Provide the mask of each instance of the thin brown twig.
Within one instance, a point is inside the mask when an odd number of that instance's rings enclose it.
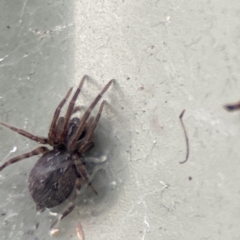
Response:
[[[187,133],[185,126],[183,122],[183,119],[182,118],[185,112],[185,108],[181,113],[179,117],[182,127],[183,128],[186,142],[186,157],[184,161],[178,162],[181,164],[185,163],[185,161],[186,163],[189,157],[189,141]]]

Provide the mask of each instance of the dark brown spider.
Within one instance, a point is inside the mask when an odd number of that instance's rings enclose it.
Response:
[[[31,157],[35,155],[44,154],[36,163],[30,173],[29,180],[29,191],[33,199],[36,204],[37,210],[42,211],[47,208],[51,208],[58,205],[68,198],[75,188],[71,205],[62,214],[61,219],[68,215],[73,209],[75,205],[75,200],[77,195],[77,191],[80,190],[83,180],[90,186],[95,194],[97,194],[97,192],[91,183],[86,169],[83,163],[83,155],[88,151],[94,147],[94,131],[96,128],[102,112],[105,101],[102,102],[97,113],[96,117],[90,116],[91,112],[103,95],[108,89],[114,80],[110,80],[103,89],[97,96],[80,119],[75,117],[71,118],[74,113],[79,110],[79,107],[75,107],[75,102],[81,90],[87,76],[84,76],[81,81],[70,102],[64,117],[60,117],[60,111],[72,92],[72,88],[70,88],[67,94],[57,107],[54,114],[48,134],[48,138],[39,137],[27,132],[24,130],[16,128],[5,123],[0,122],[4,126],[32,140],[42,144],[48,144],[54,148],[51,150],[43,146],[37,148],[32,151],[10,159],[2,165],[0,167],[0,171],[9,165],[17,162],[23,159]],[[55,225],[57,221],[55,221],[51,227]]]

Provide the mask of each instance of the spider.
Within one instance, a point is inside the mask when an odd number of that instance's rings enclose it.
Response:
[[[101,91],[87,109],[81,118],[71,116],[81,108],[75,107],[75,103],[87,76],[86,74],[82,79],[69,104],[64,117],[60,117],[61,109],[68,99],[71,93],[73,88],[70,88],[66,95],[55,110],[49,130],[47,138],[36,136],[24,130],[14,127],[2,122],[0,124],[28,138],[41,144],[47,144],[51,146],[51,150],[44,146],[39,147],[30,152],[14,157],[10,159],[0,166],[0,171],[11,164],[15,163],[19,161],[36,155],[43,154],[36,163],[30,172],[28,183],[29,192],[36,204],[37,211],[43,211],[47,208],[51,208],[57,206],[69,197],[74,189],[73,200],[70,205],[62,214],[60,220],[69,214],[75,208],[75,201],[77,194],[81,188],[83,181],[85,181],[95,194],[98,194],[91,182],[83,162],[83,158],[84,154],[94,147],[94,133],[102,113],[105,101],[102,101],[96,116],[90,116],[93,109],[110,86],[114,80],[110,80]],[[55,221],[51,228],[57,223]]]

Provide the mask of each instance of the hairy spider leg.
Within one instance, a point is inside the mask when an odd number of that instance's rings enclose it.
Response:
[[[4,170],[3,169],[11,164],[15,163],[26,158],[29,158],[35,155],[37,155],[45,153],[50,150],[46,147],[39,147],[37,148],[32,151],[10,159],[1,166],[0,167],[0,171]]]
[[[89,130],[88,137],[87,135],[86,139],[88,142],[91,138],[94,132],[94,131],[96,128],[101,116],[101,114],[103,110],[104,104],[106,103],[105,99],[103,102],[102,100],[101,106],[100,104],[99,110],[96,117],[95,117],[92,127],[90,132]]]
[[[75,206],[75,202],[80,190],[82,182],[81,178],[77,178],[76,180],[74,194],[71,198],[71,202],[68,208],[65,210],[63,212],[60,219],[56,219],[52,224],[50,228],[51,229],[65,217],[72,212]]]
[[[95,128],[96,129],[99,119],[100,121],[101,114],[103,110],[104,105],[106,101],[103,101],[100,106],[97,115],[88,130],[87,133],[86,137],[82,140],[85,142],[81,144],[78,151],[81,153],[84,153],[90,146],[88,145],[92,143],[90,142],[93,136],[94,132]]]
[[[58,141],[60,144],[63,143],[67,135],[67,130],[68,124],[72,114],[76,100],[81,90],[86,78],[87,78],[87,75],[84,75],[81,81],[70,102],[69,101],[69,105],[67,111],[65,115],[63,128],[59,139]]]
[[[89,177],[86,169],[82,162],[82,160],[79,155],[75,154],[73,156],[74,164],[79,175],[84,178],[88,185],[89,186],[90,186],[93,191],[97,196],[98,194],[96,190],[93,186],[90,180],[89,181]]]
[[[21,135],[26,137],[32,140],[42,144],[48,144],[48,139],[46,138],[36,136],[22,129],[17,128],[15,127],[2,122],[0,122],[0,124],[16,132]]]
[[[59,137],[62,131],[63,126],[64,122],[64,117],[59,117],[56,124],[56,133],[57,139]]]
[[[73,88],[70,88],[63,100],[62,100],[56,109],[51,123],[48,135],[49,143],[50,145],[54,145],[56,137],[56,125],[58,118],[60,114],[60,112],[63,106],[66,102],[71,93]]]
[[[88,108],[84,114],[81,120],[78,128],[76,132],[71,138],[68,144],[68,149],[71,151],[73,151],[74,147],[75,146],[77,141],[81,135],[83,131],[87,120],[91,113],[91,112],[98,102],[102,97],[102,96],[108,89],[114,80],[113,79],[109,81],[103,89],[97,96],[92,103]]]
[[[74,151],[77,150],[77,152],[81,155],[83,154],[90,149],[90,148],[94,146],[93,142],[88,142],[91,141],[91,140],[88,136],[91,131],[92,127],[94,123],[94,119],[96,119],[92,116],[86,124],[86,126],[84,130],[86,132],[85,136],[80,136],[80,140],[78,141],[74,147]],[[89,140],[89,141],[86,141],[86,138],[90,139]],[[81,149],[82,151],[79,150]]]

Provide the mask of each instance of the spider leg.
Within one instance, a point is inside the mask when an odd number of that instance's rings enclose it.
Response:
[[[96,190],[93,186],[90,180],[86,169],[82,163],[81,158],[80,160],[78,155],[74,155],[73,157],[74,161],[74,164],[76,168],[76,170],[81,177],[84,178],[88,185],[89,186],[90,186],[95,194],[98,195],[97,191]]]
[[[96,117],[95,118],[90,130],[89,131],[87,136],[86,137],[86,141],[89,141],[91,139],[95,129],[96,129],[96,128],[101,116],[101,114],[103,110],[104,105],[106,101],[104,100],[101,104],[99,108],[99,110]]]
[[[105,102],[106,101],[103,101],[100,106],[98,113],[93,122],[89,128],[87,132],[87,134],[85,138],[82,140],[87,144],[81,144],[78,151],[81,153],[83,153],[90,149],[88,148],[94,147],[90,145],[94,144],[91,142],[92,136],[93,138],[94,131],[96,128],[101,116],[101,112],[102,113]]]
[[[72,91],[72,89],[71,87],[62,101],[61,101],[55,111],[51,124],[48,135],[48,137],[50,145],[53,145],[54,143],[54,142],[56,135],[56,125],[61,109],[67,100],[70,95]]]
[[[59,139],[59,143],[62,143],[66,137],[67,135],[67,129],[70,118],[74,109],[74,106],[77,98],[81,90],[85,80],[87,77],[87,75],[84,75],[81,81],[70,102],[66,113],[65,116],[65,118],[63,128]]]
[[[59,137],[61,133],[63,127],[64,121],[64,117],[59,117],[57,121],[56,128],[56,136]]]
[[[39,137],[27,132],[27,131],[15,127],[2,122],[0,122],[0,124],[20,134],[21,135],[22,135],[32,140],[42,144],[48,144],[48,140],[47,138]]]
[[[32,151],[21,155],[10,159],[2,165],[0,167],[0,171],[4,170],[3,169],[11,164],[15,163],[26,158],[29,158],[35,155],[37,155],[45,153],[45,152],[49,151],[49,149],[45,147],[39,147]]]
[[[82,183],[82,179],[81,178],[77,178],[76,180],[75,187],[74,195],[72,197],[71,203],[69,207],[64,211],[63,212],[60,218],[60,219],[55,220],[52,224],[50,228],[51,229],[61,220],[73,211],[74,207],[75,207],[75,203],[76,199],[80,192],[79,191],[81,187]]]
[[[84,144],[78,149],[78,152],[81,153],[79,154],[84,153],[88,151],[94,147],[94,143],[92,142],[88,142]]]
[[[79,140],[73,148],[74,150],[78,150],[78,151],[80,155],[87,151],[88,148],[86,147],[84,147],[84,151],[80,152],[79,150],[82,145],[86,146],[87,145],[86,138],[88,136],[88,132],[91,131],[92,127],[92,126],[94,123],[94,117],[90,117],[89,121],[86,124],[85,130],[83,130],[87,133],[86,134],[82,136],[81,135]]]
[[[102,97],[102,96],[108,89],[114,80],[113,79],[109,81],[103,89],[97,96],[92,103],[88,108],[84,114],[81,120],[78,128],[76,132],[71,138],[68,144],[68,148],[70,148],[72,150],[70,147],[71,145],[71,147],[75,146],[77,141],[81,135],[83,130],[84,130],[85,125],[87,120],[91,113],[91,112],[98,102]]]

